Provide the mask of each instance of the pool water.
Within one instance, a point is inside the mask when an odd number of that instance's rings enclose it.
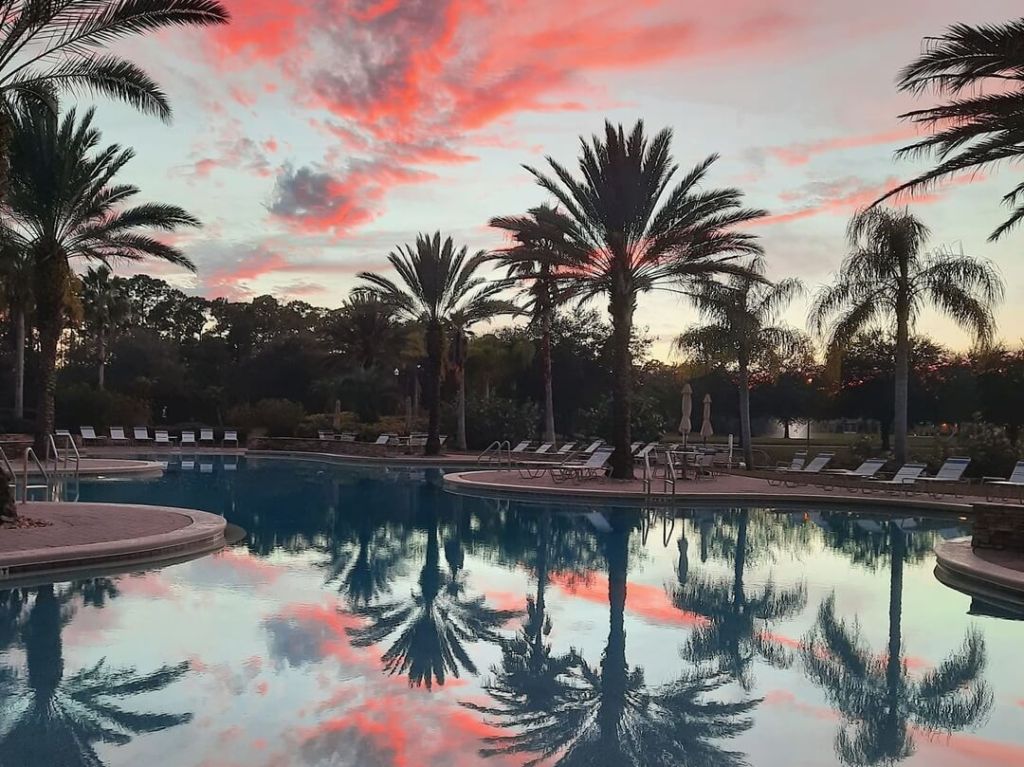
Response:
[[[936,582],[933,543],[964,533],[956,518],[849,514],[839,509],[681,508],[668,511],[466,497],[445,492],[438,470],[363,468],[281,459],[204,459],[171,465],[164,478],[82,483],[80,500],[180,505],[219,513],[248,532],[245,541],[213,556],[143,573],[0,592],[0,766],[373,767],[460,767],[466,765],[722,766],[923,765],[1024,765],[1023,626]]]

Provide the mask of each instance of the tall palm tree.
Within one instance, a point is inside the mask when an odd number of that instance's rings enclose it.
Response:
[[[502,286],[498,283],[489,283],[477,273],[487,257],[482,251],[469,257],[467,246],[457,250],[451,236],[443,239],[439,231],[433,235],[420,234],[413,245],[401,246],[387,257],[399,277],[399,282],[375,273],[363,272],[357,276],[366,284],[356,291],[393,307],[398,315],[422,324],[426,336],[427,376],[428,437],[425,451],[428,456],[440,454],[440,400],[444,339],[445,331],[458,318],[465,326],[494,315],[496,306],[507,304],[496,297]]]
[[[707,324],[692,328],[679,336],[675,342],[676,347],[737,364],[741,437],[747,470],[754,468],[750,416],[750,371],[752,365],[786,357],[799,347],[802,338],[791,328],[778,323],[781,315],[804,289],[799,279],[789,278],[773,284],[766,281],[755,271],[750,274],[732,276],[725,283],[709,279],[700,280],[691,294],[691,299]]]
[[[115,261],[154,258],[194,270],[192,263],[182,252],[146,232],[147,228],[171,232],[183,227],[198,227],[200,222],[180,207],[162,204],[127,205],[140,191],[132,185],[114,183],[115,177],[134,156],[134,151],[115,145],[100,147],[100,133],[93,125],[93,109],[80,118],[72,108],[61,121],[44,105],[29,103],[14,116],[10,156],[9,194],[0,204],[0,236],[14,244],[32,259],[37,328],[39,333],[41,397],[37,407],[36,436],[37,449],[41,449],[53,428],[57,353],[73,283],[70,261],[79,258],[109,264]]]
[[[600,667],[593,667],[576,652],[570,663],[549,668],[547,699],[530,694],[537,677],[527,674],[506,678],[489,689],[495,706],[470,706],[486,715],[491,725],[519,730],[516,734],[489,736],[482,755],[533,753],[524,764],[528,767],[548,762],[561,767],[602,764],[642,767],[665,767],[683,765],[706,767],[738,767],[746,762],[743,754],[721,748],[715,741],[733,738],[749,729],[754,722],[747,716],[760,701],[746,698],[725,703],[712,698],[728,681],[728,677],[704,666],[693,666],[673,682],[654,688],[646,686],[643,667],[628,667],[624,623],[630,534],[635,521],[624,512],[615,512],[610,520],[611,530],[604,541],[609,577],[609,636]]]
[[[580,179],[552,158],[547,158],[554,176],[527,167],[539,185],[553,195],[565,212],[551,218],[560,229],[567,247],[556,271],[563,284],[583,303],[605,295],[612,324],[613,379],[612,406],[613,442],[612,477],[632,479],[631,420],[633,320],[639,294],[658,289],[677,289],[697,277],[746,271],[735,259],[762,252],[753,234],[737,228],[765,215],[764,211],[743,209],[739,189],[700,189],[717,155],[709,156],[669,189],[678,168],[670,155],[671,131],[663,130],[649,140],[639,120],[629,134],[607,121],[604,138],[581,139]]]
[[[191,721],[191,714],[141,713],[124,708],[124,699],[161,690],[184,676],[190,667],[188,663],[162,667],[148,674],[140,674],[133,668],[111,668],[104,659],[67,677],[65,673],[61,633],[63,626],[72,613],[66,609],[66,593],[57,594],[52,584],[38,589],[33,603],[20,627],[25,650],[27,674],[0,675],[0,697],[5,703],[0,709],[0,752],[10,764],[84,765],[99,767],[103,764],[94,748],[97,742],[125,745],[136,735],[159,731]]]
[[[328,315],[322,324],[321,333],[348,364],[354,364],[366,370],[387,364],[397,358],[406,340],[406,330],[396,321],[393,308],[371,296],[362,295],[356,292],[349,296],[342,306]]]
[[[690,576],[683,580],[672,595],[672,602],[678,608],[707,618],[707,624],[696,629],[684,645],[683,656],[695,662],[716,661],[719,670],[736,680],[746,691],[752,689],[749,667],[757,656],[777,668],[788,668],[792,662],[791,654],[785,647],[770,636],[770,627],[773,622],[799,614],[806,605],[806,587],[802,583],[787,589],[779,589],[770,581],[751,590],[744,582],[749,545],[747,538],[749,518],[749,510],[741,510],[737,524],[732,579],[719,581]]]
[[[903,567],[906,556],[906,533],[895,520],[889,521],[890,590],[888,647],[883,655],[875,656],[862,638],[858,624],[851,626],[835,615],[834,594],[822,602],[815,625],[801,643],[801,654],[807,675],[821,687],[844,720],[835,740],[836,753],[846,765],[893,765],[913,754],[913,740],[908,727],[913,724],[925,731],[951,733],[982,721],[992,706],[992,694],[984,680],[985,650],[983,638],[975,631],[968,632],[961,649],[919,679],[910,678],[904,657],[901,630]]]
[[[131,315],[131,305],[120,279],[112,276],[110,269],[105,264],[96,269],[91,268],[81,277],[82,304],[85,326],[96,344],[97,368],[97,383],[100,390],[105,390],[105,377],[110,343],[115,333],[124,329],[128,323]]]
[[[556,309],[566,298],[557,278],[557,265],[566,259],[564,254],[572,252],[565,240],[564,230],[555,210],[547,205],[530,209],[526,217],[495,217],[490,222],[491,226],[508,232],[515,244],[492,254],[497,262],[506,269],[508,282],[521,285],[521,294],[527,299],[523,310],[529,313],[531,322],[540,334],[540,357],[543,394],[543,441],[553,443],[556,439],[553,394],[551,338]]]
[[[74,92],[89,91],[109,96],[166,120],[171,117],[171,108],[163,91],[140,67],[118,56],[99,52],[113,41],[175,26],[207,26],[227,23],[229,15],[222,3],[215,0],[26,0],[0,0],[0,167],[0,201],[7,192],[8,145],[13,132],[13,115],[19,104],[27,99],[49,101],[53,92],[59,90]]]
[[[923,252],[930,233],[927,227],[909,212],[882,208],[870,208],[857,214],[848,225],[848,238],[851,251],[842,263],[835,284],[821,288],[813,301],[808,322],[817,333],[827,336],[830,354],[838,355],[859,332],[881,324],[893,329],[896,338],[894,410],[895,458],[904,463],[907,457],[908,389],[910,338],[916,320],[926,306],[931,305],[974,334],[980,342],[991,339],[995,325],[992,309],[1002,299],[1004,288],[1000,277],[991,263],[965,255],[942,252],[929,255]]]
[[[14,417],[19,420],[24,418],[25,355],[27,336],[27,316],[31,308],[31,263],[22,251],[8,242],[0,242],[0,282],[2,289],[0,300],[14,324],[15,367],[14,372]]]
[[[483,596],[466,597],[464,584],[458,576],[459,567],[451,566],[450,574],[441,569],[437,509],[431,504],[426,523],[427,542],[424,563],[418,580],[419,590],[408,599],[354,608],[353,613],[369,621],[365,626],[348,630],[353,646],[364,647],[379,644],[397,632],[397,637],[381,657],[386,673],[407,675],[411,686],[432,688],[434,681],[443,686],[448,675],[459,677],[461,669],[476,675],[478,669],[466,651],[466,644],[479,641],[498,643],[502,639],[497,629],[517,615],[516,611],[494,609],[487,605]]]
[[[963,173],[972,173],[1024,157],[1024,22],[1024,18],[997,25],[972,26],[965,24],[952,25],[942,36],[926,39],[926,50],[899,74],[899,89],[919,94],[932,89],[946,101],[938,106],[912,111],[900,116],[930,131],[930,135],[899,150],[898,156],[913,158],[932,155],[938,160],[936,166],[889,192],[882,200],[897,194],[923,192],[942,180]],[[1003,197],[1003,203],[1012,209],[1011,217],[994,231],[989,240],[995,241],[1024,220],[1024,182]]]

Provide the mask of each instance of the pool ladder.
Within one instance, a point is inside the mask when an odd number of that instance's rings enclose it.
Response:
[[[477,464],[493,464],[495,458],[497,463],[499,470],[512,470],[511,445],[509,441],[499,441],[495,440],[477,458]]]
[[[19,483],[21,492],[20,502],[24,504],[28,502],[30,490],[44,489],[46,493],[44,501],[63,501],[67,488],[61,486],[56,478],[60,468],[60,461],[54,440],[50,435],[47,450],[47,458],[45,462],[40,460],[33,447],[27,447],[24,452],[20,484],[18,474],[14,468],[4,450],[0,446],[0,463],[12,482],[16,501],[18,497]],[[34,465],[43,479],[43,484],[30,484],[30,467]],[[80,457],[75,446],[75,476],[77,485],[80,466]],[[50,445],[54,450],[53,466],[53,476],[48,470]],[[71,450],[67,450],[64,462],[65,467],[70,466],[71,461],[70,456]]]

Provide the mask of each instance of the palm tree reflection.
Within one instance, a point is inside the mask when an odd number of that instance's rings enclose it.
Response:
[[[432,688],[433,682],[443,685],[448,674],[459,677],[461,669],[476,674],[478,670],[466,650],[466,644],[481,641],[497,643],[502,639],[497,629],[518,615],[518,611],[493,609],[486,604],[483,596],[471,597],[466,595],[464,579],[460,577],[462,562],[449,562],[449,573],[441,567],[436,505],[430,504],[426,525],[427,541],[425,559],[418,581],[419,588],[406,599],[354,608],[353,613],[368,620],[368,625],[348,630],[354,647],[366,647],[381,643],[393,635],[398,634],[381,658],[386,673],[408,675],[410,685]]]
[[[986,717],[992,705],[992,695],[982,676],[986,663],[984,639],[974,630],[968,632],[960,649],[918,680],[910,677],[903,653],[901,628],[903,567],[908,551],[905,532],[896,520],[887,522],[890,577],[888,647],[883,657],[874,655],[862,637],[857,621],[852,626],[836,616],[834,595],[823,601],[814,627],[802,641],[801,655],[809,678],[824,689],[829,701],[844,719],[835,740],[836,753],[845,765],[893,765],[914,754],[912,727],[928,732],[950,733],[975,725]]]
[[[745,585],[744,580],[750,544],[748,540],[749,511],[743,510],[738,513],[735,541],[728,546],[733,562],[733,576],[731,580],[716,581],[701,577],[680,578],[680,584],[671,597],[676,608],[704,617],[707,623],[695,630],[683,648],[683,657],[695,662],[714,661],[722,673],[727,673],[748,691],[754,686],[749,669],[756,656],[779,668],[789,668],[794,658],[784,645],[772,638],[769,629],[771,622],[791,617],[801,612],[806,607],[806,588],[803,583],[788,589],[779,589],[771,582],[752,589]]]
[[[110,582],[90,582],[59,590],[52,585],[40,587],[30,608],[25,611],[6,611],[3,618],[15,622],[25,650],[27,674],[11,668],[0,674],[0,749],[5,765],[46,765],[50,767],[99,767],[103,764],[95,750],[97,743],[124,745],[136,735],[154,732],[188,722],[192,714],[137,713],[124,708],[124,702],[135,695],[162,690],[188,672],[188,663],[162,667],[149,674],[140,674],[133,668],[110,668],[104,660],[66,676],[61,631],[75,613],[71,601],[76,597],[93,601],[116,593]],[[2,602],[9,606],[13,603],[8,595]]]
[[[611,531],[605,535],[605,551],[609,577],[609,636],[600,666],[592,666],[575,649],[566,655],[553,655],[549,645],[538,637],[545,623],[539,614],[527,622],[516,641],[505,646],[502,665],[495,669],[495,679],[485,686],[494,705],[466,704],[486,715],[490,725],[518,730],[511,734],[488,737],[483,756],[528,753],[527,767],[551,760],[557,765],[643,766],[648,767],[699,765],[728,767],[745,763],[743,754],[722,749],[716,741],[735,737],[753,725],[748,715],[759,701],[720,702],[710,697],[728,682],[728,677],[704,665],[692,667],[670,684],[648,687],[642,667],[627,665],[624,621],[630,536],[635,521],[626,513],[611,513]]]

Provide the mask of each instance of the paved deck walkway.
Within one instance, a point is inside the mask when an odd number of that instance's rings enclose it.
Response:
[[[47,524],[39,527],[0,529],[0,583],[27,573],[70,571],[86,568],[94,569],[106,563],[154,563],[167,558],[198,554],[222,547],[225,519],[212,514],[188,509],[121,504],[54,503],[31,502],[17,505],[21,516]]]
[[[933,497],[927,494],[912,495],[875,492],[867,494],[837,485],[829,489],[816,485],[789,486],[770,484],[766,479],[732,474],[723,474],[712,479],[677,481],[675,493],[664,491],[663,481],[657,478],[652,484],[652,494],[646,493],[641,479],[627,480],[594,479],[575,482],[555,482],[548,473],[540,478],[522,477],[518,471],[465,471],[446,475],[445,483],[454,489],[471,492],[475,490],[528,495],[533,494],[576,497],[637,500],[650,498],[662,502],[741,500],[776,502],[782,501],[799,502],[828,501],[872,506],[893,505],[965,513],[971,511],[971,498],[949,496]]]

